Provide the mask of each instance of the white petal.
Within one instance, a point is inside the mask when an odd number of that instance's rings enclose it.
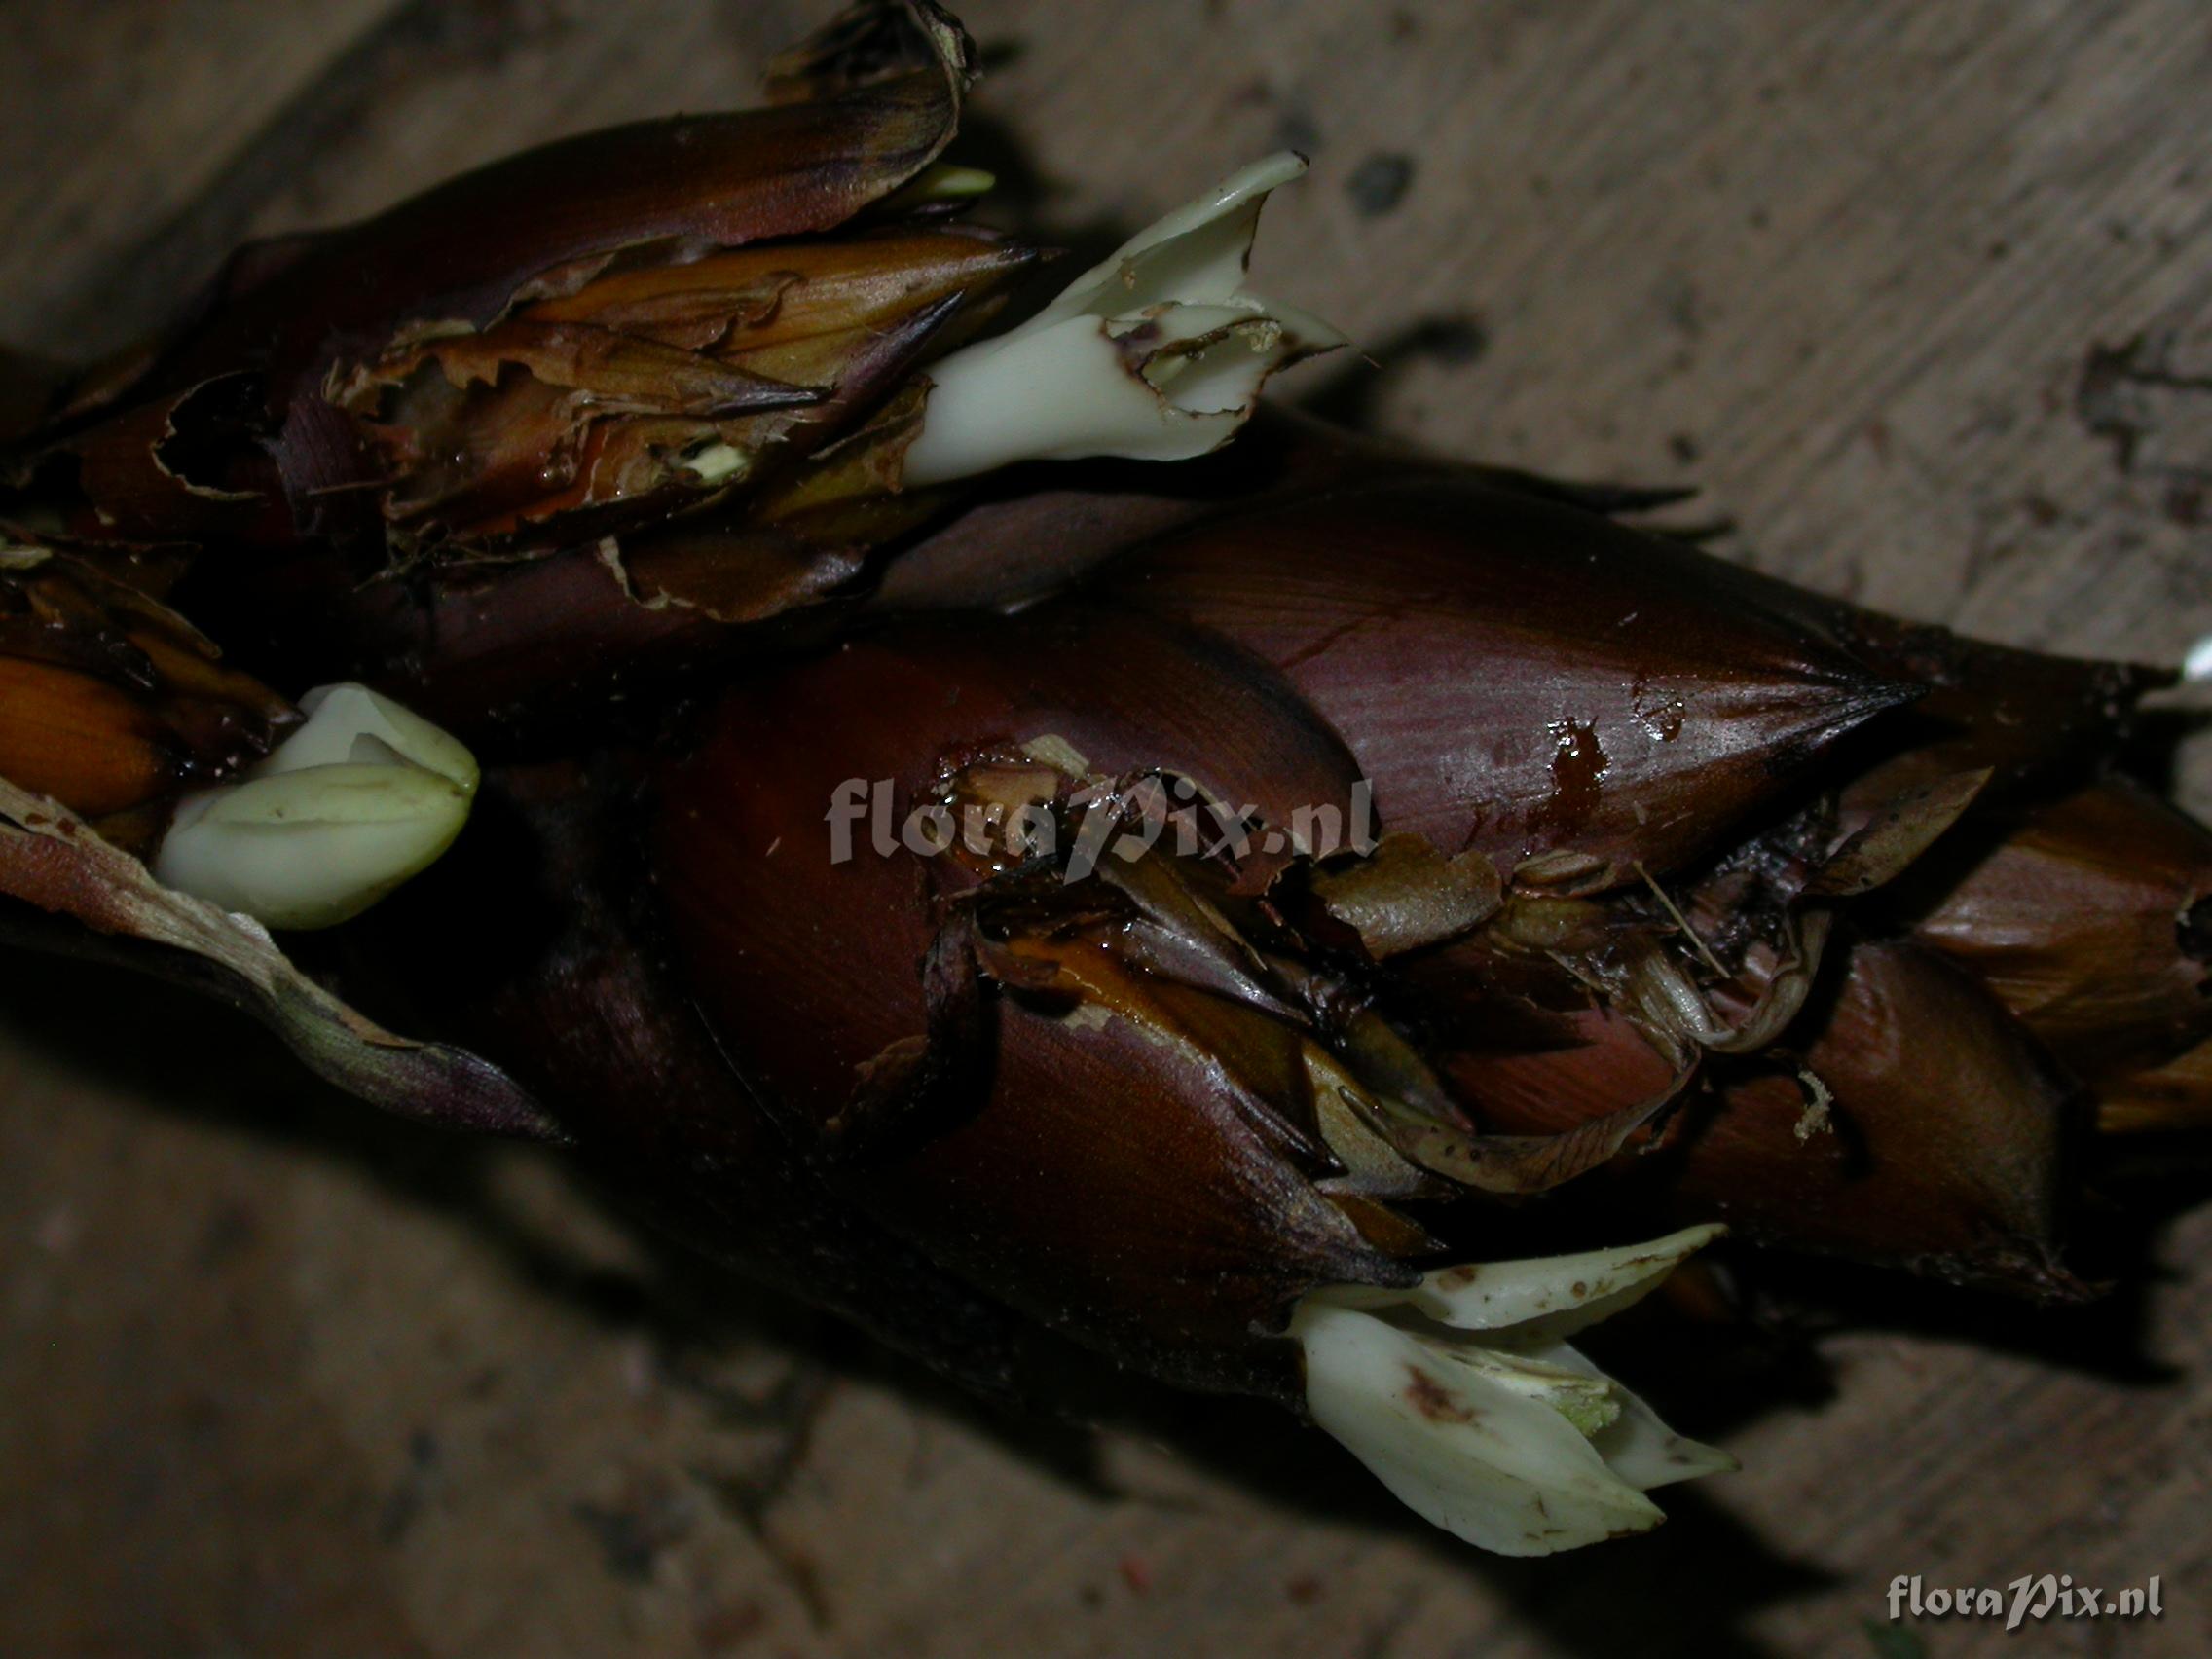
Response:
[[[467,749],[432,723],[359,684],[318,687],[300,700],[310,719],[238,783],[199,792],[180,800],[152,866],[163,883],[277,929],[328,927],[356,915],[442,855],[466,822],[479,771]]]
[[[1563,1343],[1537,1356],[1559,1366],[1578,1370],[1612,1383],[1621,1414],[1593,1436],[1593,1444],[1614,1474],[1642,1491],[1709,1474],[1736,1472],[1742,1465],[1731,1454],[1672,1431],[1642,1399],[1607,1376],[1574,1348]]]
[[[1469,1542],[1507,1554],[1547,1553],[1655,1526],[1663,1517],[1644,1490],[1736,1465],[1726,1454],[1673,1433],[1643,1402],[1560,1339],[1564,1332],[1624,1308],[1656,1286],[1668,1270],[1722,1230],[1705,1226],[1642,1246],[1438,1271],[1408,1290],[1333,1285],[1301,1297],[1288,1329],[1302,1348],[1308,1407],[1316,1422],[1355,1453],[1408,1506]]]
[[[424,768],[403,764],[323,764],[200,793],[181,803],[154,863],[154,873],[166,884],[278,929],[328,927],[356,915],[443,854],[466,821],[470,800],[455,782]]]
[[[717,486],[742,479],[751,469],[751,457],[744,451],[724,442],[711,443],[677,461],[678,467],[690,473],[702,483]]]
[[[2182,670],[2185,680],[2194,682],[2212,680],[2212,634],[2198,640],[2186,653]]]
[[[1628,1307],[1653,1290],[1677,1264],[1726,1231],[1710,1223],[1642,1244],[1564,1256],[1474,1264],[1436,1270],[1408,1291],[1374,1287],[1335,1287],[1320,1293],[1348,1306],[1364,1308],[1406,1306],[1440,1323],[1461,1330],[1511,1333],[1524,1347],[1559,1341]]]
[[[394,701],[352,682],[311,688],[298,704],[311,718],[251,770],[251,776],[261,776],[353,760],[358,737],[375,737],[408,761],[445,777],[471,793],[478,782],[478,767],[468,749],[442,729]]]
[[[958,352],[934,368],[923,429],[904,456],[903,482],[918,487],[987,472],[1020,461],[1077,459],[1098,453],[1102,445],[1146,452],[1173,430],[1165,403],[1128,365],[1124,354],[1095,318],[1078,316],[1048,330],[1026,334],[1015,347],[976,356]],[[1202,454],[1235,429],[1233,418],[1218,428],[1191,435]]]
[[[1152,223],[1098,265],[1077,278],[1026,327],[1048,326],[1071,316],[1126,314],[1171,299],[1195,303],[1222,300],[1240,290],[1259,213],[1269,193],[1306,173],[1308,163],[1294,152],[1281,151],[1249,165],[1199,197]]]
[[[1621,1414],[1620,1385],[1592,1367],[1563,1365],[1554,1356],[1561,1352],[1573,1353],[1562,1344],[1540,1357],[1521,1355],[1465,1342],[1453,1343],[1415,1329],[1408,1333],[1426,1341],[1439,1362],[1479,1374],[1486,1382],[1546,1406],[1567,1419],[1587,1440],[1614,1422]]]
[[[1471,1367],[1447,1363],[1422,1340],[1371,1314],[1324,1304],[1302,1306],[1291,1329],[1304,1347],[1308,1405],[1316,1422],[1356,1456],[1392,1493],[1423,1518],[1476,1546],[1508,1555],[1540,1555],[1650,1529],[1663,1521],[1663,1513],[1634,1486],[1614,1475],[1593,1444],[1560,1411]]]
[[[1305,169],[1303,160],[1286,153],[1254,166],[1149,228],[1022,326],[956,351],[932,368],[921,429],[903,457],[903,482],[914,488],[945,483],[1028,460],[1063,461],[1098,456],[1163,461],[1196,458],[1227,442],[1249,417],[1264,380],[1287,361],[1345,343],[1341,334],[1304,310],[1275,304],[1242,289],[1247,256],[1266,193]]]

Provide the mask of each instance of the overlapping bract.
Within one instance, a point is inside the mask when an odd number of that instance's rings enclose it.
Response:
[[[222,779],[264,753],[276,737],[301,718],[288,702],[256,681],[223,664],[212,645],[177,613],[79,558],[31,541],[0,545],[0,775],[100,824],[119,842],[142,843],[150,827],[131,819],[189,787]]]
[[[808,459],[866,424],[924,359],[979,324],[1035,249],[940,222],[963,198],[924,176],[954,132],[973,63],[966,34],[930,0],[857,8],[851,24],[789,55],[773,109],[645,123],[571,138],[469,173],[356,225],[242,249],[177,332],[81,381],[16,457],[15,471],[60,509],[59,529],[91,541],[292,548],[304,537],[337,543],[362,575],[436,549],[459,553],[538,551],[727,498],[800,487]]]
[[[1754,1236],[2051,1295],[2078,1294],[2057,1254],[2076,1171],[2067,1157],[2100,1053],[2126,1069],[2163,1066],[2202,1040],[2200,903],[2212,886],[2212,838],[2096,771],[2088,727],[2118,736],[2124,671],[2007,657],[2013,678],[2068,707],[2046,753],[1974,744],[1972,679],[1945,687],[1929,666],[1982,651],[1923,631],[1906,652],[1873,646],[1885,625],[1748,577],[1706,556],[1476,478],[1418,478],[1227,504],[1101,563],[1062,597],[1009,617],[916,618],[731,689],[658,788],[657,880],[709,1017],[776,1099],[814,1100],[807,1132],[837,1120],[901,1041],[982,1045],[984,1059],[938,1057],[920,1096],[968,1100],[967,1132],[1041,1104],[1005,1095],[1008,1058],[1040,1013],[1104,1046],[1122,1022],[1179,1033],[1181,1122],[1219,1113],[1268,1123],[1272,1148],[1376,1241],[1405,1239],[1377,1211],[1451,1233],[1423,1204],[1444,1188],[1486,1186],[1503,1140],[1559,1148],[1554,1165],[1601,1187],[1611,1218],[1727,1219]],[[1189,779],[1197,798],[1240,806],[1254,844],[1368,781],[1381,847],[1332,858],[1146,852],[1207,901],[1177,919],[1111,896],[1134,878],[1113,862],[1058,889],[1019,863],[988,873],[902,847],[834,866],[807,857],[840,778],[892,779],[899,819],[977,765],[1033,767],[1041,739],[1085,774],[1036,784],[1023,798],[1128,800],[1138,780]],[[2049,896],[1994,920],[2006,866],[2042,846],[2027,832],[2082,787],[2138,816],[2143,846],[2124,903],[2083,872],[2037,877]],[[986,1039],[932,1014],[952,981],[911,972],[955,928],[982,927],[1001,1025]],[[1023,1164],[1073,1188],[1108,1160],[1075,1124]],[[1335,1091],[1387,1152],[1331,1137],[1315,1097]],[[1372,870],[1355,926],[1319,896]],[[935,1079],[997,1077],[988,1105]],[[1961,851],[1997,837],[1997,850],[1961,881]],[[1114,959],[1137,989],[1075,965]],[[1925,710],[1934,695],[1968,705],[1963,722]],[[1484,868],[1483,899],[1462,903],[1470,860]],[[1129,1080],[1111,1094],[1153,1099],[1161,1084]]]
[[[1655,1277],[1724,1221],[1745,1236],[2055,1298],[2083,1294],[2060,1254],[2086,1131],[2183,1127],[2212,1119],[2212,838],[2113,764],[2148,671],[1985,646],[1802,593],[1607,517],[1657,498],[1416,459],[1284,419],[1161,480],[1097,466],[953,490],[905,488],[902,461],[926,424],[929,365],[983,323],[1033,250],[947,220],[966,178],[937,170],[970,76],[966,38],[933,4],[864,4],[787,63],[778,109],[597,133],[476,173],[350,229],[242,253],[188,327],[132,362],[90,379],[12,458],[18,509],[47,536],[0,556],[0,888],[30,905],[213,965],[328,1074],[369,1097],[459,1123],[573,1141],[687,1233],[991,1386],[1025,1388],[1078,1351],[1182,1384],[1269,1395],[1319,1418],[1428,1514],[1495,1548],[1558,1548],[1656,1520],[1643,1489],[1715,1464],[1571,1349],[1548,1308],[1479,1318],[1479,1276],[1576,1301],[1596,1282],[1556,1262],[1501,1266],[1531,1233],[1609,1247],[1687,1223],[1697,1231],[1589,1266]],[[87,827],[147,851],[183,791],[247,773],[299,717],[162,608],[166,594],[275,685],[363,679],[483,748],[485,811],[441,865],[350,931],[351,995],[467,1049],[406,1046],[289,972],[260,929],[166,892]],[[1039,339],[1123,365],[1141,454],[1195,453],[1244,421],[1257,380],[1218,352],[1294,355],[1327,330],[1241,291],[1241,248],[1277,161],[1167,221],[1211,283],[1195,303],[1150,289],[1153,234],[947,380],[975,391]],[[1004,460],[1014,426],[1089,445],[1093,403],[1033,421],[1023,400],[954,450]]]

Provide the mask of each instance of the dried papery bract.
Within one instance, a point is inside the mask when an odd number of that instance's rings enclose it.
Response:
[[[718,254],[687,264],[618,271],[561,297],[535,302],[484,331],[415,342],[332,380],[330,399],[359,420],[389,482],[384,509],[396,534],[474,544],[579,538],[696,510],[799,465],[890,393],[925,357],[984,326],[1009,283],[1038,257],[1032,247],[960,228],[916,227]]]
[[[183,330],[120,372],[88,380],[15,461],[19,477],[74,484],[74,528],[87,536],[288,544],[307,535],[382,542],[388,511],[400,553],[430,536],[501,538],[579,510],[662,510],[696,501],[729,480],[725,455],[833,433],[866,412],[860,389],[890,390],[875,337],[903,336],[910,354],[930,333],[886,324],[883,296],[853,296],[847,326],[752,355],[742,338],[817,259],[803,239],[837,237],[925,174],[953,136],[973,68],[968,37],[932,0],[870,0],[781,62],[776,108],[643,123],[563,140],[452,180],[356,225],[242,249]],[[935,308],[987,293],[1028,252],[976,243]],[[654,273],[690,268],[699,280],[638,316],[609,310]],[[793,244],[775,268],[719,269],[719,254],[776,240]],[[908,217],[940,212],[943,193],[926,191],[903,205]],[[934,312],[925,280],[903,308],[916,318]]]

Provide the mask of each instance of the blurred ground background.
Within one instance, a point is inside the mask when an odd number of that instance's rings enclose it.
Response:
[[[1326,1445],[1193,1409],[1209,1460],[991,1418],[821,1320],[666,1256],[610,1218],[555,1161],[387,1124],[315,1088],[239,1020],[82,968],[0,962],[0,1655],[50,1656],[1331,1655],[2200,1654],[2212,1646],[2212,1212],[2160,1233],[2147,1291],[2097,1312],[2049,1318],[1941,1297],[1822,1346],[1841,1392],[1788,1401],[1727,1431],[1749,1472],[1683,1499],[1654,1537],[1550,1564],[1489,1563],[1400,1516]],[[1288,142],[1313,155],[1312,178],[1271,207],[1259,259],[1272,288],[1336,317],[1377,360],[1308,369],[1300,392],[1329,412],[1448,450],[1580,475],[1697,480],[1735,526],[1722,550],[1832,592],[2025,645],[2174,661],[2212,622],[2212,18],[2195,0],[973,0],[989,69],[968,144],[1030,220],[1089,250],[1258,152]],[[0,21],[0,341],[61,355],[113,346],[160,318],[239,238],[350,216],[510,147],[616,120],[748,101],[763,57],[830,9],[790,0],[11,4]],[[2162,1624],[2058,1623],[2020,1635],[1957,1620],[1875,1633],[1892,1574],[1989,1585],[2046,1570],[2108,1586],[2164,1575]],[[2212,748],[2186,746],[2182,796],[2212,808]]]

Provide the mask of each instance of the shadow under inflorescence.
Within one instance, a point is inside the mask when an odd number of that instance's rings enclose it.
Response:
[[[662,1375],[748,1429],[766,1413],[785,1419],[792,1460],[803,1456],[807,1415],[826,1377],[868,1382],[901,1395],[915,1411],[958,1423],[1094,1501],[1157,1502],[1122,1487],[1101,1455],[1100,1429],[1170,1447],[1196,1466],[1295,1516],[1395,1539],[1444,1569],[1477,1575],[1574,1651],[1758,1656],[1765,1651],[1737,1628],[1751,1612],[1828,1583],[1822,1571],[1775,1553],[1722,1509],[1689,1493],[1670,1494],[1670,1525],[1652,1537],[1608,1545],[1605,1599],[1592,1601],[1578,1561],[1506,1562],[1475,1553],[1403,1509],[1346,1452],[1270,1405],[1238,1398],[1185,1395],[1100,1366],[1075,1421],[981,1400],[913,1360],[770,1288],[755,1286],[657,1231],[627,1195],[594,1190],[586,1198],[638,1244],[631,1265],[615,1270],[566,1247],[560,1232],[516,1216],[493,1176],[500,1158],[557,1156],[461,1137],[382,1116],[305,1073],[272,1037],[239,1014],[107,966],[11,952],[0,957],[0,1030],[148,1113],[186,1114],[244,1138],[311,1153],[375,1182],[398,1200],[457,1219],[495,1247],[519,1284],[564,1302],[619,1340],[649,1342]],[[1633,1345],[1652,1358],[1667,1353],[1651,1393],[1702,1401],[1683,1425],[1705,1433],[1785,1397],[1805,1398],[1809,1349],[1761,1340],[1750,1355],[1734,1337],[1719,1345]],[[771,1467],[756,1478],[716,1478],[709,1495],[757,1533],[792,1472]],[[717,1380],[722,1359],[766,1347],[789,1357],[799,1382],[756,1398]],[[1686,1609],[1670,1591],[1691,1573],[1714,1589]],[[116,1007],[129,1006],[132,1042],[115,1042]],[[1734,1387],[1715,1386],[1716,1367],[1736,1367]]]

